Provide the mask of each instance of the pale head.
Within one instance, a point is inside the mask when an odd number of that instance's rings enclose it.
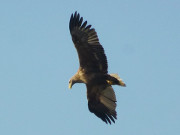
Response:
[[[79,77],[80,79],[79,74],[76,73],[69,81],[69,89],[71,89],[74,84],[77,83],[83,83],[83,81],[79,79]]]

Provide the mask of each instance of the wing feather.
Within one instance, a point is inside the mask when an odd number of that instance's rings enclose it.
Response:
[[[80,14],[76,12],[75,13],[71,15],[69,26],[70,31],[75,47],[77,50],[79,58],[80,66],[85,69],[86,72],[98,72],[107,73],[108,64],[107,63],[107,59],[102,46],[99,42],[99,40],[96,32],[94,28],[91,28],[91,25],[87,25],[87,21],[84,21],[83,23],[83,17],[80,17]]]
[[[105,87],[107,88],[102,89],[102,86],[88,86],[87,84],[87,89],[88,105],[90,112],[94,113],[97,117],[101,118],[104,122],[111,124],[111,122],[114,122],[115,124],[115,119],[117,119],[117,115],[115,110],[116,108],[116,99],[114,91],[112,87],[110,86]]]

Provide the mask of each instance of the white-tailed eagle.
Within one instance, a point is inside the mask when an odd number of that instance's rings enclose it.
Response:
[[[87,21],[83,22],[83,18],[82,16],[81,18],[79,13],[75,12],[75,13],[71,15],[70,21],[69,23],[69,27],[73,42],[77,51],[80,65],[78,70],[76,74],[70,79],[69,84],[69,88],[72,88],[73,84],[78,83],[82,83],[86,84],[87,90],[88,107],[90,111],[90,112],[94,113],[97,117],[101,118],[104,122],[109,123],[114,122],[115,124],[115,119],[117,119],[116,106],[116,97],[113,89],[111,85],[116,85],[125,86],[125,84],[120,78],[117,74],[108,74],[108,68],[107,59],[102,46],[99,42],[99,40],[96,32],[94,28],[91,28],[91,25],[87,25]]]

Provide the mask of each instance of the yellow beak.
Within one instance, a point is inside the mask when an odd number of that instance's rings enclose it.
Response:
[[[71,89],[72,88],[72,84],[69,84],[68,88]]]

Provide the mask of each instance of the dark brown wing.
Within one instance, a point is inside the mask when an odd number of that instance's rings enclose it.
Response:
[[[110,86],[105,87],[107,88],[102,88],[105,86],[88,86],[87,84],[87,89],[88,105],[90,112],[94,113],[97,117],[101,118],[104,122],[109,123],[114,122],[115,124],[115,119],[117,119],[117,115],[115,110],[116,108],[116,99],[114,91],[112,87]]]
[[[107,69],[108,67],[107,63],[107,59],[105,55],[103,47],[100,45],[98,37],[96,32],[95,29],[91,28],[91,25],[87,25],[87,21],[86,20],[83,24],[83,19],[84,18],[80,17],[79,13],[75,12],[74,16],[72,13],[70,20],[69,27],[72,38],[78,53],[80,65],[86,72],[98,72],[107,73]]]

